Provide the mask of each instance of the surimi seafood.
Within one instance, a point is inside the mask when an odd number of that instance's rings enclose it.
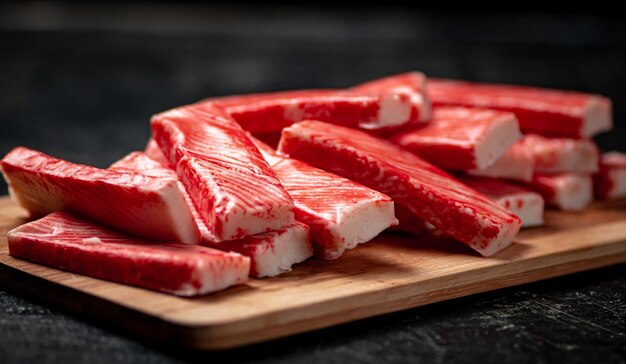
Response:
[[[522,132],[531,133],[547,136],[556,136],[573,138],[590,137],[612,128],[612,108],[611,101],[607,98],[599,95],[532,87],[493,84],[437,79],[429,79],[427,86],[429,96],[434,107],[447,106],[458,106],[486,108],[514,113],[518,118]]]
[[[434,110],[432,120],[427,126],[414,130],[403,132],[391,138],[393,142],[416,154],[441,168],[456,170],[485,169],[490,166],[498,159],[518,140],[522,138],[515,114],[482,109],[457,107],[443,107]]]
[[[584,175],[567,173],[553,175],[541,174],[535,174],[532,181],[527,185],[532,189],[538,192],[543,196],[546,203],[550,205],[565,211],[580,211],[587,207],[593,198],[592,176],[588,175]]]
[[[198,211],[218,241],[239,239],[247,236],[279,229],[294,224],[293,202],[276,177],[274,173],[241,127],[218,107],[209,103],[201,103],[177,108],[153,116],[152,123],[153,136],[169,162],[176,167],[177,175],[191,196]]]
[[[524,142],[533,156],[535,164],[535,171],[541,173],[561,173],[566,172],[586,174],[598,172],[599,152],[594,142],[588,139],[548,138],[537,135],[529,134],[524,137]]]
[[[250,276],[258,278],[276,276],[283,273],[291,271],[294,264],[299,263],[313,256],[313,248],[310,235],[310,230],[308,226],[299,222],[286,227],[279,230],[253,235],[239,240],[227,241],[216,244],[206,243],[202,244],[221,250],[235,252],[251,258],[250,271]]]
[[[381,104],[381,112],[378,119],[383,120],[393,117],[390,115],[385,115],[385,112],[390,113],[394,112],[393,105],[397,99],[409,100],[411,105],[411,112],[410,121],[407,125],[414,125],[427,124],[430,122],[432,110],[430,101],[428,97],[426,84],[427,80],[426,76],[420,72],[409,72],[380,78],[353,86],[351,90],[358,93],[381,95],[383,97]],[[385,102],[391,105],[384,105]],[[386,111],[383,106],[387,106]]]
[[[594,190],[596,197],[603,199],[612,199],[626,196],[626,154],[614,151],[602,154],[600,161],[600,165],[599,172],[593,176]]]
[[[588,139],[552,138],[548,138],[533,134],[529,134],[515,144],[499,159],[492,165],[484,169],[473,169],[468,172],[473,175],[495,177],[530,182],[534,172],[551,174],[558,173],[580,173],[585,174],[597,172],[598,166],[599,152],[594,142]]]
[[[285,188],[294,200],[296,219],[311,227],[314,242],[315,256],[322,259],[336,259],[346,251],[372,239],[385,229],[398,223],[394,216],[394,203],[388,196],[347,179],[311,166],[303,162],[277,155],[273,149],[256,140],[257,145]]]
[[[524,138],[514,144],[493,164],[483,169],[474,169],[467,171],[470,175],[500,178],[529,182],[531,181],[534,173],[535,165],[534,157],[527,145],[524,142]]]
[[[416,215],[445,233],[468,245],[485,256],[490,256],[511,244],[521,225],[520,219],[484,196],[467,187],[449,175],[414,155],[387,141],[376,138],[366,133],[317,121],[304,121],[284,129],[278,150],[293,158],[302,160],[312,165],[346,177],[384,193]]]
[[[64,212],[56,212],[38,220],[25,224],[10,231],[7,235],[10,255],[71,272],[102,279],[141,287],[182,296],[195,296],[217,291],[246,282],[250,266],[250,259],[239,254],[226,252],[200,246],[175,243],[166,243],[156,244],[151,241],[122,234]]]
[[[66,210],[85,216],[108,226],[136,235],[157,240],[176,241],[193,244],[199,242],[200,234],[175,178],[157,178],[135,173],[125,173],[76,164],[49,156],[39,152],[22,147],[18,147],[5,156],[0,163],[4,175],[14,196],[22,207],[29,211],[32,217],[39,217],[55,211]]]
[[[539,226],[543,224],[544,201],[541,195],[528,189],[497,179],[480,177],[461,177],[460,181],[472,188],[488,197],[517,216],[522,220],[522,227],[530,227]]]
[[[357,86],[352,89],[337,90],[329,89],[286,91],[224,97],[205,100],[201,104],[206,102],[218,104],[246,130],[254,134],[266,134],[279,131],[285,127],[302,120],[315,119],[339,125],[373,131],[386,131],[428,121],[430,114],[430,104],[425,94],[425,75],[416,72],[381,79]]]
[[[581,211],[596,197],[606,199],[626,197],[626,153],[612,152],[601,155],[592,137],[613,127],[611,100],[600,95],[523,86],[514,86],[428,78],[418,71],[384,77],[342,89],[295,90],[210,98],[159,113],[150,118],[152,135],[143,152],[133,152],[104,169],[76,164],[19,146],[0,160],[0,167],[13,198],[36,219],[8,232],[9,254],[58,269],[181,296],[197,296],[244,283],[249,278],[273,277],[292,270],[293,266],[311,257],[328,260],[360,253],[347,251],[374,239],[382,231],[395,231],[452,239],[488,258],[512,244],[521,228],[543,225],[544,205],[567,211]],[[299,279],[297,271],[283,279]]]
[[[191,199],[184,186],[178,184],[191,210],[202,236],[202,244],[220,250],[236,252],[251,258],[250,269],[251,276],[256,277],[274,276],[290,270],[293,264],[299,263],[314,255],[309,234],[309,227],[297,222],[293,225],[274,231],[249,236],[241,239],[216,243],[211,231],[199,215]],[[135,172],[158,177],[175,177],[176,173],[141,152],[133,152],[115,163],[109,168],[114,170]]]

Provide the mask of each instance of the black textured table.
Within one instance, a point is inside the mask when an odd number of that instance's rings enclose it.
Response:
[[[73,7],[51,4],[0,6],[0,127],[0,155],[22,144],[69,160],[104,167],[132,150],[142,149],[149,135],[148,119],[152,113],[209,96],[293,88],[342,87],[382,75],[419,69],[432,76],[568,88],[608,95],[615,101],[616,131],[596,138],[602,148],[625,150],[626,130],[624,100],[626,96],[626,23],[602,15],[475,13],[448,15],[409,9],[382,8],[365,10],[343,9],[261,7],[240,9],[225,6],[185,7],[160,3],[153,5],[94,5]],[[622,265],[423,307],[233,351],[214,353],[182,351],[146,343],[109,328],[94,325],[0,289],[0,363],[53,362],[173,362],[177,361],[280,362],[382,362],[582,362],[626,362],[626,265]],[[0,193],[6,193],[6,185],[1,184]]]

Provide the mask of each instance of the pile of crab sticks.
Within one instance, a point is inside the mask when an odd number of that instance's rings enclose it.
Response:
[[[302,90],[211,98],[155,114],[151,120],[152,136],[144,151],[134,151],[105,169],[71,163],[24,147],[16,147],[1,160],[0,167],[14,199],[36,219],[8,232],[9,252],[13,256],[84,275],[183,296],[193,296],[218,291],[254,278],[277,276],[310,257],[331,260],[389,230],[419,235],[436,233],[448,236],[488,257],[510,245],[522,227],[542,226],[544,206],[570,211],[583,210],[594,199],[614,199],[626,195],[626,155],[618,152],[600,153],[591,137],[612,128],[611,100],[599,95],[519,86],[487,84],[426,78],[423,73],[413,72],[375,80],[346,89]]]

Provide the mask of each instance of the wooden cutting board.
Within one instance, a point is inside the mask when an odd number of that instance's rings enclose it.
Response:
[[[205,349],[221,349],[241,346],[440,301],[609,265],[626,262],[626,200],[596,205],[582,213],[547,212],[547,226],[523,231],[511,247],[491,258],[482,258],[461,244],[442,238],[425,238],[385,234],[333,261],[310,260],[297,266],[293,271],[275,278],[251,281],[247,284],[203,297],[191,299],[177,297],[73,274],[10,257],[7,253],[6,231],[26,221],[24,212],[5,196],[0,201],[0,284],[92,320],[115,326],[127,332],[170,344]]]

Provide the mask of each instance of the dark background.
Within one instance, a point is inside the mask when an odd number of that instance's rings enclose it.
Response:
[[[596,138],[602,148],[625,151],[626,43],[626,21],[609,12],[585,13],[583,9],[510,12],[485,8],[446,12],[447,9],[392,6],[370,8],[308,4],[298,7],[276,3],[263,5],[149,3],[17,3],[0,5],[0,155],[21,144],[72,161],[104,167],[132,150],[142,149],[148,139],[150,114],[210,96],[299,88],[344,87],[376,77],[417,69],[430,76],[564,88],[603,94],[614,99],[616,130]],[[420,308],[232,352],[217,354],[168,351],[89,324],[0,290],[0,363],[44,361],[135,362],[193,360],[312,362],[503,362],[626,362],[626,269],[623,265]],[[6,193],[6,184],[0,184],[0,193]]]

